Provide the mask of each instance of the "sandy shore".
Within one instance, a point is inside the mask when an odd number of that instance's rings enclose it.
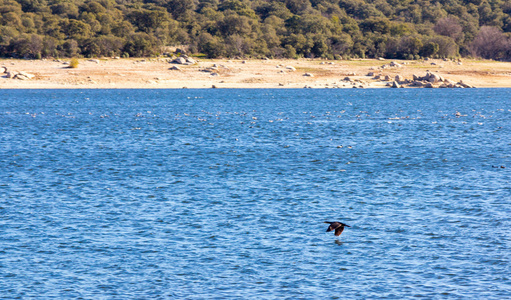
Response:
[[[121,89],[138,88],[210,88],[214,86],[220,88],[349,88],[357,87],[372,88],[386,87],[389,80],[376,79],[369,73],[388,75],[393,81],[396,75],[401,75],[405,79],[412,79],[413,75],[424,76],[428,71],[439,75],[454,82],[460,81],[479,88],[490,87],[511,87],[511,63],[487,61],[464,60],[461,62],[439,60],[417,61],[395,61],[399,66],[390,66],[391,60],[363,60],[341,61],[311,60],[304,59],[298,60],[202,60],[190,65],[178,65],[169,63],[169,59],[106,59],[80,59],[78,68],[69,68],[68,60],[22,60],[6,59],[0,60],[0,65],[6,68],[7,72],[23,72],[33,75],[33,78],[24,80],[8,78],[6,73],[0,75],[0,89],[74,89],[81,88],[92,89],[117,88]],[[170,70],[174,66],[178,66],[181,70]],[[350,82],[344,79],[349,76]]]

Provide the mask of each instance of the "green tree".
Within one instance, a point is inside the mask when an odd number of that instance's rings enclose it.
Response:
[[[220,57],[225,56],[225,45],[222,39],[215,37],[208,33],[202,33],[198,38],[198,50],[202,53],[206,55],[211,58]]]
[[[361,22],[359,26],[362,31],[382,34],[386,34],[390,32],[391,24],[390,26],[390,21],[389,21],[385,18],[368,18]]]
[[[233,0],[225,0],[217,7],[221,11],[232,11],[241,16],[244,16],[253,19],[258,19],[257,15],[256,15],[254,10],[250,7],[250,5],[248,1]]]
[[[170,20],[167,11],[157,10],[139,9],[141,10],[134,10],[130,12],[127,16],[131,23],[136,26],[139,30],[144,32],[149,33],[153,31],[158,28],[166,26]]]
[[[336,56],[342,57],[343,56],[349,55],[354,44],[352,39],[350,35],[343,33],[344,34],[337,35],[332,37],[329,41],[330,45],[329,46],[333,55]]]
[[[86,23],[79,20],[71,19],[66,19],[61,21],[60,25],[62,32],[66,35],[66,39],[83,40],[92,37],[91,26]]]
[[[155,37],[146,33],[142,32],[138,32],[131,35],[128,39],[126,43],[123,48],[123,52],[127,53],[131,57],[143,57],[152,56],[158,53],[159,49],[158,47],[158,43]]]
[[[439,46],[437,43],[430,41],[423,45],[423,46],[419,53],[422,57],[432,57],[437,54],[439,50]]]
[[[437,56],[444,58],[455,57],[458,55],[459,49],[458,45],[456,43],[452,38],[443,36],[434,36],[430,38],[431,43],[432,42],[438,44],[438,49]]]
[[[78,43],[76,40],[72,39],[67,39],[62,45],[58,47],[59,54],[62,56],[67,57],[74,57],[78,55],[81,51],[82,50],[78,47]]]

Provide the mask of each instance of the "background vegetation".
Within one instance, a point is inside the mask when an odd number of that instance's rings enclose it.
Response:
[[[309,57],[342,58],[355,57],[413,59],[424,57],[446,57],[469,56],[503,60],[511,60],[511,0],[223,0],[0,0],[0,56],[22,58],[65,57],[94,57],[109,56],[138,57],[164,54],[170,46],[179,46],[191,53],[201,53],[209,57]]]

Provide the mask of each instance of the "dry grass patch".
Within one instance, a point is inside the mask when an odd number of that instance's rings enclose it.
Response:
[[[69,68],[78,68],[79,62],[80,61],[76,58],[72,58],[69,63]]]

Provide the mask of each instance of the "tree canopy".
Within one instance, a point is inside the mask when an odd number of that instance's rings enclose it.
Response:
[[[318,57],[334,59],[354,57],[412,59],[427,57],[446,57],[470,56],[504,60],[511,60],[511,0],[251,0],[0,0],[0,56],[20,58],[71,57],[77,56],[88,57],[116,56],[131,57],[152,56],[165,54],[169,46],[178,46],[193,54],[202,54],[210,58],[219,57]]]

